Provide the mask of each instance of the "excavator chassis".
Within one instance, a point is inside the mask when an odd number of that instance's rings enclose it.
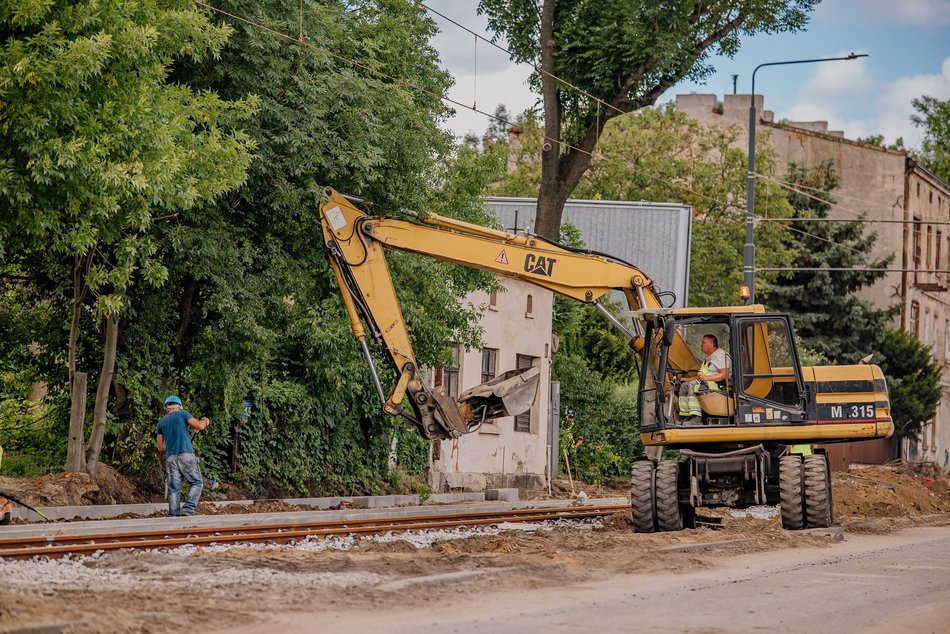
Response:
[[[697,509],[726,507],[739,509],[757,505],[780,505],[783,528],[790,530],[831,526],[833,522],[832,495],[829,463],[823,449],[806,456],[788,453],[786,446],[755,446],[746,448],[703,451],[681,450],[682,461],[666,459],[654,460],[645,458],[634,462],[631,471],[631,499],[632,519],[635,532],[675,531],[694,527]]]

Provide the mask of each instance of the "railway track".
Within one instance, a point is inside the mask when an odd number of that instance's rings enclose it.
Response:
[[[460,512],[412,517],[398,517],[248,525],[224,527],[214,526],[159,530],[79,535],[57,534],[0,540],[0,558],[28,559],[34,557],[58,557],[121,549],[142,549],[173,548],[184,545],[203,545],[233,543],[267,543],[284,544],[297,542],[312,536],[366,535],[415,530],[437,530],[468,526],[491,525],[503,522],[533,522],[562,519],[578,519],[610,515],[630,509],[627,505],[593,505],[495,511]]]

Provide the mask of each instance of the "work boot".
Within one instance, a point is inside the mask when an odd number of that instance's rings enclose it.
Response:
[[[695,415],[686,418],[682,420],[682,424],[687,425],[697,425],[702,423],[702,419],[701,416]]]

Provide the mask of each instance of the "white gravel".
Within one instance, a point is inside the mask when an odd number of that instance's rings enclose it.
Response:
[[[420,549],[430,547],[436,543],[467,538],[478,535],[493,535],[512,530],[531,532],[568,528],[578,530],[590,530],[603,526],[602,518],[586,518],[575,520],[552,520],[536,523],[506,523],[441,530],[413,531],[367,536],[345,536],[309,537],[295,544],[282,545],[249,543],[216,544],[198,547],[190,545],[160,551],[165,559],[156,561],[153,551],[124,550],[114,555],[101,551],[88,556],[54,559],[12,560],[0,559],[0,575],[7,590],[51,595],[61,590],[96,590],[153,583],[171,591],[180,590],[185,591],[199,587],[212,594],[226,593],[228,587],[238,584],[250,584],[287,587],[328,586],[345,588],[385,581],[388,577],[368,572],[342,572],[308,573],[278,570],[271,567],[230,569],[192,567],[183,573],[176,562],[195,557],[197,553],[208,554],[225,552],[233,548],[269,551],[282,549],[315,552],[330,550],[347,551],[360,539],[383,543],[405,541]],[[140,563],[134,560],[147,555],[149,560]]]
[[[737,518],[750,517],[756,519],[770,519],[780,514],[780,508],[776,505],[758,505],[740,509],[729,509],[730,516]]]

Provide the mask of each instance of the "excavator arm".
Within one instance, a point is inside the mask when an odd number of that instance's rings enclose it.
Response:
[[[440,390],[429,390],[418,367],[385,257],[386,248],[411,252],[518,279],[595,306],[630,338],[634,349],[642,348],[642,337],[626,328],[597,301],[612,289],[622,291],[631,310],[663,309],[651,279],[632,265],[601,255],[571,249],[536,236],[504,232],[437,215],[405,212],[412,220],[368,215],[334,189],[326,188],[320,210],[324,240],[354,334],[370,366],[384,411],[418,428],[428,438],[454,438],[477,428],[482,422],[527,411],[534,400],[540,376],[536,368],[514,370],[460,395],[457,402]],[[384,394],[368,346],[364,319],[370,335],[386,350],[398,377],[388,394]],[[695,359],[683,341],[675,341],[669,358],[672,367],[695,368]],[[402,406],[407,395],[412,411]]]

